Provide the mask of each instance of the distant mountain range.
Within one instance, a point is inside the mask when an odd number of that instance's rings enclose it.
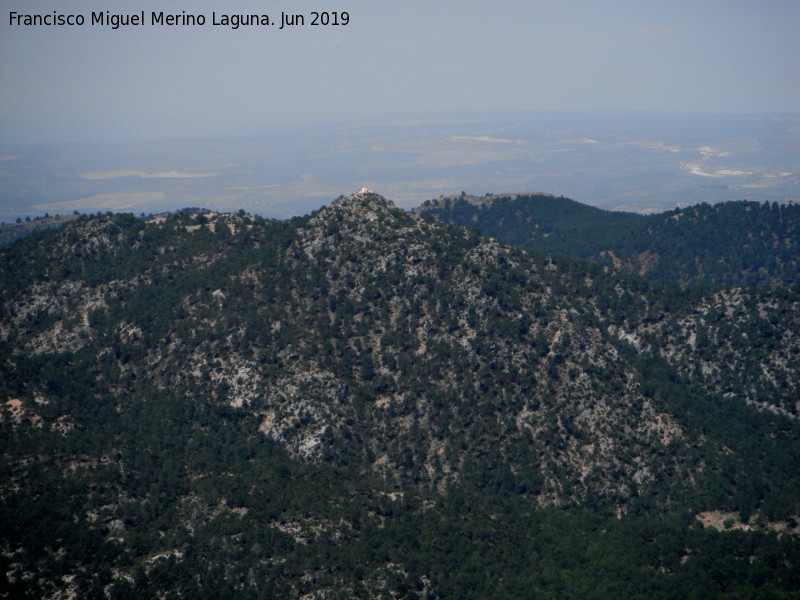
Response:
[[[763,283],[794,284],[800,281],[800,204],[736,201],[712,205],[704,204],[648,215],[603,210],[565,198],[544,194],[507,194],[480,197],[468,196],[444,196],[426,202],[414,212],[446,222],[469,227],[505,242],[533,252],[555,254],[589,260],[636,273],[650,280],[686,285],[743,285]]]
[[[128,215],[82,216],[58,229],[39,231],[0,249],[0,409],[3,475],[0,484],[0,595],[17,598],[509,598],[557,596],[563,598],[796,598],[800,593],[800,422],[800,291],[790,275],[796,207],[743,204],[693,208],[653,217],[610,213],[544,195],[442,198],[410,213],[366,189],[303,217],[277,222],[246,214],[190,210],[143,219]],[[419,213],[518,235],[514,243],[544,246],[533,253]],[[659,277],[685,286],[654,283],[610,265],[616,261],[651,278],[673,264],[681,275]],[[750,247],[734,240],[750,216]],[[702,236],[719,227],[717,247]]]

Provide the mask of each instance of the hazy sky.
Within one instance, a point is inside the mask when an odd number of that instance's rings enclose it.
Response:
[[[2,23],[0,31],[0,142],[78,139],[117,139],[228,133],[310,122],[370,118],[398,111],[497,110],[623,110],[715,112],[800,112],[800,0],[614,0],[492,1],[284,0],[266,1],[176,0],[111,2],[99,0],[0,0]],[[293,28],[212,26],[212,13],[264,13],[279,21],[282,12],[306,15],[306,26]],[[84,26],[11,26],[10,12],[85,16]],[[145,13],[146,25],[118,29],[90,24],[92,12]],[[206,26],[151,26],[150,11],[205,15]],[[349,13],[348,26],[310,26],[312,10]]]

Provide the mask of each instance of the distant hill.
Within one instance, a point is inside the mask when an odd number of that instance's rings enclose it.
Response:
[[[0,248],[0,598],[281,598],[514,599],[527,597],[670,599],[796,598],[800,591],[800,474],[800,290],[791,286],[681,290],[577,259],[529,253],[464,228],[422,218],[367,190],[290,221],[272,221],[245,214],[189,210],[146,219],[110,214],[87,217]]]
[[[17,223],[0,225],[0,246],[6,245],[40,230],[58,228],[80,217],[76,214],[50,217],[39,217],[32,219],[23,220],[19,219]]]
[[[703,204],[652,215],[608,211],[582,204],[570,199],[543,194],[508,194],[482,197],[449,196],[427,201],[415,210],[418,214],[450,223],[470,227],[484,234],[531,251],[588,259],[634,272],[650,280],[689,285],[743,285],[768,282],[790,284],[800,281],[800,206],[794,204],[762,203],[746,201],[727,202],[714,205]]]

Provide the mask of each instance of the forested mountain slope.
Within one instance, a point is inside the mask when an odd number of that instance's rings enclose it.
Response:
[[[101,597],[349,597],[510,598],[559,590],[562,597],[682,597],[691,589],[705,589],[705,597],[728,597],[769,584],[776,594],[800,594],[792,564],[800,550],[794,537],[769,532],[794,529],[800,506],[797,387],[800,295],[795,287],[689,293],[676,288],[653,289],[641,279],[590,263],[526,253],[465,229],[425,220],[365,191],[287,223],[197,210],[143,221],[127,215],[90,217],[0,249],[0,398],[4,402],[1,591],[15,597],[66,597],[70,592]],[[740,532],[718,533],[700,528],[693,516],[704,511],[734,511]],[[705,573],[711,565],[727,565],[723,582]],[[598,580],[585,566],[605,564],[608,574]]]
[[[800,278],[800,206],[793,204],[764,203],[737,201],[713,205],[703,204],[652,215],[605,211],[564,198],[543,194],[510,194],[478,198],[468,195],[444,197],[426,202],[414,212],[446,222],[471,227],[481,233],[534,252],[550,253],[590,260],[635,272],[652,281],[662,281],[683,285],[741,285],[768,283],[795,284]]]
[[[45,229],[58,228],[78,218],[78,214],[70,214],[72,215],[56,216],[52,217],[48,216],[35,218],[31,221],[29,218],[25,221],[18,219],[17,223],[11,224],[0,223],[0,246],[3,246],[28,236],[37,231]]]

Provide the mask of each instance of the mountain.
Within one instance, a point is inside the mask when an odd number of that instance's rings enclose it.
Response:
[[[467,229],[424,219],[365,189],[301,218],[275,222],[245,214],[189,211],[142,220],[126,214],[82,217],[58,230],[38,232],[0,250],[0,386],[3,456],[0,592],[9,597],[308,597],[509,598],[558,592],[561,597],[685,597],[691,590],[706,597],[735,597],[744,591],[796,597],[800,456],[796,374],[800,357],[800,289],[782,286],[691,291],[660,285],[590,262],[524,252]]]
[[[733,201],[713,205],[703,204],[650,215],[608,211],[582,204],[567,198],[543,194],[508,194],[483,196],[445,196],[427,201],[414,211],[419,214],[449,223],[470,227],[484,234],[534,252],[550,253],[590,260],[634,272],[652,281],[663,281],[683,285],[714,285],[735,286],[774,282],[793,285],[800,277],[800,207],[796,204],[761,203],[749,201]]]

